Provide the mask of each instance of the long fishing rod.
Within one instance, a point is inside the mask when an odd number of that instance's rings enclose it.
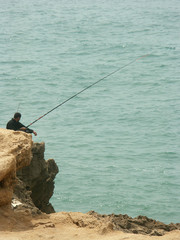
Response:
[[[132,61],[126,64],[112,72],[102,78],[91,84],[75,94],[70,97],[61,103],[57,105],[57,106],[53,108],[37,119],[35,120],[27,126],[27,128],[47,115],[67,102],[69,101],[83,92],[95,85],[101,81],[107,78],[112,75],[128,66],[141,59],[149,55],[150,54],[145,54],[147,55],[144,55],[140,57],[139,57]]]

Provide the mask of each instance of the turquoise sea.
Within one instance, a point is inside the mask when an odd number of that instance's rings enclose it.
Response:
[[[150,54],[146,58],[142,58],[91,88],[35,123],[32,127],[39,135],[32,140],[40,142],[44,141],[46,145],[45,159],[54,158],[58,165],[60,171],[55,180],[55,192],[51,201],[57,211],[78,211],[85,212],[93,210],[103,213],[127,214],[131,216],[144,215],[167,223],[172,222],[180,222],[180,0],[174,0],[79,0],[40,0],[9,0],[5,1],[0,0],[0,102],[1,106],[0,127],[4,128],[17,110],[22,113],[22,123],[27,125],[60,103],[85,87],[139,57],[146,54]]]

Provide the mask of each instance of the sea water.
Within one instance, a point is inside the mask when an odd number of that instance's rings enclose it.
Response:
[[[7,121],[13,117],[14,112],[18,111],[22,113],[22,123],[27,125],[83,88],[143,55],[150,54],[104,80],[97,85],[83,93],[35,123],[32,127],[39,135],[32,140],[39,142],[44,141],[46,145],[45,159],[54,158],[59,168],[59,172],[55,180],[55,191],[51,201],[56,211],[78,211],[85,212],[93,210],[103,213],[127,214],[131,216],[144,215],[167,223],[180,221],[180,65],[180,0],[149,0],[78,0],[40,0],[12,0],[4,1],[0,0],[0,100],[1,106],[0,127],[5,128]]]

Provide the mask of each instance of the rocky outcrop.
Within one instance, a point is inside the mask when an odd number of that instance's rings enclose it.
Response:
[[[16,172],[17,170],[30,164],[31,159],[32,155],[31,151],[32,143],[32,138],[30,134],[27,134],[23,132],[17,132],[9,130],[4,129],[0,129],[0,206],[7,205],[11,203],[12,196],[13,192],[13,187],[16,181]]]
[[[33,143],[32,148],[32,160],[29,166],[23,168],[17,172],[17,175],[20,180],[24,183],[24,187],[27,191],[31,192],[30,196],[31,196],[32,201],[37,208],[46,213],[51,213],[55,212],[53,207],[49,201],[53,194],[54,190],[54,179],[56,175],[58,172],[58,168],[54,160],[50,159],[46,161],[44,160],[45,144],[43,143]],[[19,191],[16,186],[15,191],[15,195],[17,196],[18,195],[20,191]],[[21,198],[21,201],[24,201],[24,198]],[[22,184],[18,185],[22,188]]]
[[[21,132],[16,132],[9,130],[0,129],[0,223],[1,239],[7,239],[8,235],[12,234],[9,239],[15,238],[20,239],[53,239],[71,239],[78,238],[78,234],[82,234],[82,239],[100,239],[103,235],[108,234],[104,239],[111,239],[120,229],[120,233],[117,239],[136,239],[132,235],[125,235],[121,238],[122,232],[155,236],[160,236],[168,233],[167,238],[162,238],[170,240],[179,239],[180,233],[180,224],[165,224],[143,216],[132,218],[127,215],[117,215],[113,214],[107,215],[102,215],[92,211],[86,214],[80,213],[67,213],[63,212],[48,215],[41,212],[42,211],[48,213],[55,211],[49,201],[53,193],[54,187],[54,179],[59,170],[53,159],[45,161],[44,156],[45,147],[44,143],[32,143],[31,135]],[[149,239],[149,237],[140,235],[140,239]],[[94,237],[92,235],[94,232],[99,233]],[[12,200],[13,189],[15,184],[14,195]],[[175,230],[171,236],[168,232]],[[18,169],[18,177],[15,175]],[[22,233],[22,238],[18,235]],[[113,235],[108,235],[112,232]],[[64,233],[62,233],[64,228]]]
[[[45,143],[33,143],[31,134],[29,134],[19,131],[13,131],[4,129],[0,129],[0,206],[10,205],[12,201],[12,205],[15,209],[24,207],[29,209],[32,213],[38,213],[40,208],[41,212],[50,213],[54,212],[54,208],[49,202],[49,200],[53,194],[54,188],[54,178],[58,172],[58,168],[54,160],[50,159],[47,161],[44,160]]]
[[[113,230],[119,230],[128,233],[141,234],[155,236],[161,236],[167,233],[168,232],[175,230],[180,230],[180,225],[179,223],[175,224],[173,223],[169,224],[165,224],[161,222],[151,219],[145,216],[140,216],[133,218],[125,214],[125,215],[120,214],[118,215],[114,214],[106,215],[99,214],[93,211],[89,211],[88,214],[94,217],[100,222],[105,222],[109,224]],[[76,221],[76,225],[79,225],[80,223]],[[81,220],[81,225],[83,226],[83,224]]]

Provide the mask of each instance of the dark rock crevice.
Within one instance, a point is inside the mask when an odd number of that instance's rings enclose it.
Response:
[[[34,143],[32,147],[32,160],[29,166],[25,167],[21,169],[17,172],[17,176],[23,183],[23,189],[25,189],[30,192],[30,196],[35,206],[41,211],[49,214],[55,212],[55,211],[52,205],[49,201],[53,194],[54,190],[54,180],[57,173],[59,172],[58,167],[53,159],[50,159],[46,161],[44,160],[45,144],[43,143]],[[17,185],[14,190],[15,195],[18,196],[19,200],[23,202],[25,200],[19,194],[20,189],[19,185]],[[22,184],[21,187],[22,189]]]

